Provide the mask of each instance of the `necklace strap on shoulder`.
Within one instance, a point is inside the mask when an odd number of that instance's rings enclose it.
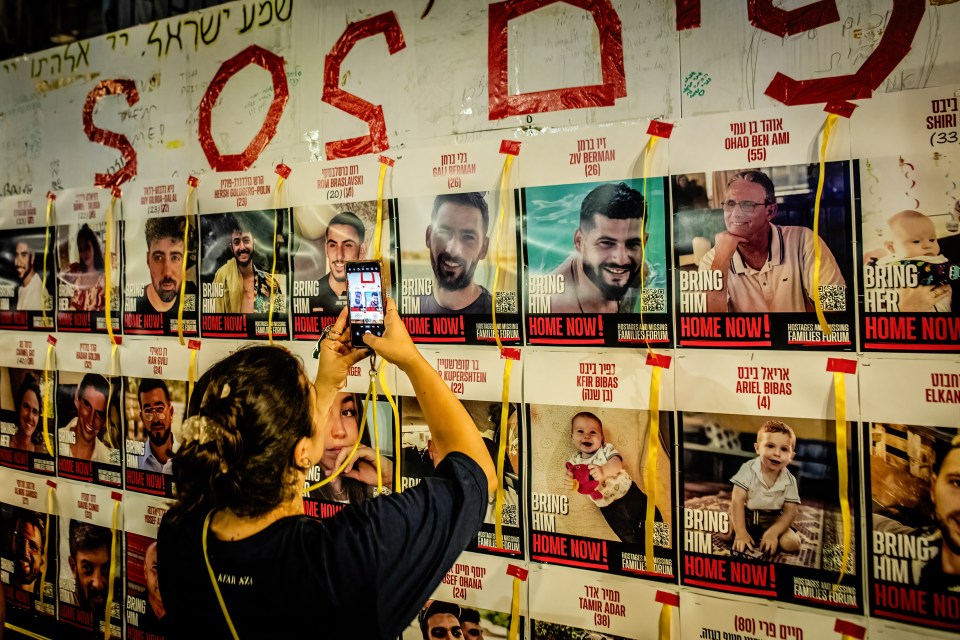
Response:
[[[237,632],[230,616],[228,612],[209,559],[207,546],[207,542],[209,527],[214,511],[212,509],[207,515],[204,521],[202,531],[202,547],[205,564],[209,577],[222,612],[230,630],[233,640],[239,640]]]

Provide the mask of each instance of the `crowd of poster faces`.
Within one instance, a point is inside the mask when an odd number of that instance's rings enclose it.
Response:
[[[826,163],[818,226],[821,248],[818,297],[832,332],[821,333],[814,311],[812,226],[819,167],[815,163],[756,168],[772,180],[774,196],[752,179],[727,186],[738,170],[689,172],[673,176],[523,187],[510,211],[511,233],[499,234],[494,192],[448,193],[386,201],[380,248],[388,294],[393,294],[414,338],[420,342],[488,344],[493,340],[492,309],[496,306],[499,335],[508,344],[583,346],[732,347],[814,350],[912,350],[940,341],[950,350],[955,302],[949,285],[960,270],[952,250],[960,216],[953,204],[929,196],[930,214],[910,209],[887,186],[903,165],[893,157]],[[25,330],[106,333],[108,299],[113,330],[138,335],[175,335],[182,321],[185,335],[240,339],[315,339],[342,307],[343,262],[373,257],[377,210],[375,200],[336,204],[207,214],[198,216],[130,217],[115,225],[108,257],[105,220],[57,225],[55,243],[45,242],[43,228],[2,231],[0,246],[0,328]],[[757,292],[744,283],[746,263],[735,259],[729,268],[714,263],[716,245],[750,220],[769,241],[773,264],[793,266],[782,282],[760,282]],[[251,266],[257,277],[254,295],[242,296],[238,267]],[[752,219],[738,203],[725,213],[726,201],[752,205]],[[928,184],[913,200],[940,186]],[[854,281],[863,283],[860,295],[853,295]],[[907,238],[924,235],[922,247]],[[850,250],[858,237],[859,255]]]

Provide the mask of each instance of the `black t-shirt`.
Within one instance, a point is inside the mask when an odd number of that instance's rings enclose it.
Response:
[[[486,478],[478,465],[462,453],[450,453],[437,468],[436,476],[404,492],[345,507],[335,518],[319,521],[302,516],[288,517],[243,540],[227,542],[208,534],[209,558],[240,639],[295,637],[396,639],[478,531],[487,506]],[[158,537],[158,567],[167,638],[231,638],[207,572],[201,545],[202,525],[206,514],[193,514],[174,522],[162,521]]]
[[[173,304],[167,312],[160,312],[155,309],[146,294],[138,298],[133,312],[140,314],[163,314],[164,331],[177,331],[171,327],[171,320],[177,320],[179,313],[179,291],[173,300]],[[189,296],[194,295],[194,311],[184,310],[184,318],[196,317],[197,287],[194,282],[187,282],[185,288],[185,295]],[[188,304],[190,299],[186,298]],[[153,286],[148,283],[148,287]]]
[[[319,294],[310,298],[311,313],[322,313],[326,315],[338,315],[347,304],[346,292],[339,295],[333,291],[329,283],[329,275],[325,275],[319,282]]]
[[[423,315],[440,315],[461,314],[465,315],[492,314],[492,295],[488,290],[481,286],[481,293],[476,299],[464,308],[457,310],[450,309],[442,306],[438,303],[432,294],[420,296],[420,306],[419,313]]]

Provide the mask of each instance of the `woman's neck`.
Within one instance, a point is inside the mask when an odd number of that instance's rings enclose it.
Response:
[[[219,540],[232,541],[247,538],[265,529],[282,518],[304,514],[303,496],[298,493],[291,498],[283,502],[267,513],[257,516],[241,516],[228,509],[221,510],[214,512],[211,522],[210,529]]]

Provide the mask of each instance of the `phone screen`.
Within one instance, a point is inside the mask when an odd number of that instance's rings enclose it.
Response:
[[[376,261],[357,261],[346,263],[347,289],[352,339],[355,345],[363,346],[362,335],[368,332],[378,336],[382,335],[384,326],[384,305],[380,263]]]

